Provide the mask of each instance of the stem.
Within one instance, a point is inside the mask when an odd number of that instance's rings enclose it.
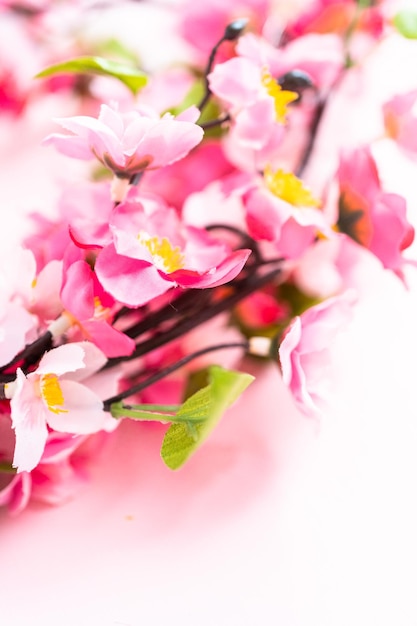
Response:
[[[132,338],[136,338],[150,330],[154,331],[164,322],[168,321],[174,313],[182,315],[189,315],[193,313],[197,305],[195,290],[188,290],[182,294],[156,312],[150,314],[146,317],[123,331],[127,335]],[[198,303],[199,306],[208,304],[211,295],[208,290],[204,290],[204,294],[202,293]]]
[[[328,100],[328,98],[322,97],[319,101],[316,108],[310,127],[310,132],[308,141],[301,159],[297,169],[296,174],[298,178],[302,178],[304,172],[307,166],[313,151],[314,145],[317,137],[318,131]]]
[[[30,366],[36,363],[44,353],[52,348],[52,332],[47,331],[32,343],[27,345],[24,350],[14,357],[12,361],[5,366],[3,366],[0,370],[2,372],[16,365],[24,360],[24,364],[21,369],[26,373]],[[14,379],[15,375],[4,374],[1,379],[4,383]],[[7,380],[3,379],[7,378]]]
[[[205,93],[198,107],[201,111],[207,103],[211,95],[211,92],[208,81],[208,75],[211,71],[215,57],[220,46],[226,41],[234,41],[240,37],[244,31],[248,23],[247,18],[239,18],[234,20],[226,26],[223,36],[215,45],[211,51],[204,74],[205,84]]]
[[[141,409],[129,408],[121,403],[116,403],[111,406],[111,413],[112,417],[116,419],[127,418],[135,419],[141,421],[151,421],[168,422],[172,422],[176,414],[142,411]]]
[[[211,96],[211,91],[209,85],[208,79],[208,75],[211,71],[212,67],[214,63],[215,57],[219,48],[224,41],[226,41],[226,37],[223,35],[221,39],[215,44],[210,53],[207,65],[204,72],[205,92],[202,99],[197,107],[201,112],[208,102]]]
[[[134,411],[134,410],[141,411],[145,411],[164,414],[165,413],[175,413],[181,408],[181,404],[169,405],[149,404],[145,404],[135,405],[123,405],[123,409]]]
[[[282,272],[280,267],[272,270],[261,277],[255,276],[251,276],[241,281],[237,281],[233,286],[240,289],[210,306],[205,306],[196,314],[189,318],[176,322],[174,326],[163,333],[150,338],[138,344],[136,348],[130,356],[110,358],[104,368],[105,369],[114,366],[122,362],[134,359],[144,355],[176,339],[189,332],[199,325],[230,309],[243,299],[270,282]]]
[[[127,390],[104,401],[104,410],[109,411],[111,410],[111,405],[139,392],[152,385],[184,366],[195,359],[210,352],[230,348],[240,348],[247,349],[249,344],[247,341],[244,342],[224,343],[204,348],[190,355],[184,357],[178,361],[164,368],[156,373],[152,376]]]
[[[213,128],[217,126],[221,126],[223,124],[227,122],[231,119],[229,114],[224,114],[224,115],[216,119],[208,121],[209,122],[201,123],[199,124],[202,129],[205,130]]]
[[[241,246],[251,249],[252,255],[255,259],[254,265],[263,265],[263,260],[260,252],[258,243],[249,235],[240,229],[234,226],[220,223],[215,223],[213,224],[209,224],[206,228],[207,231],[217,230],[218,229],[227,231],[237,235],[241,238]],[[248,264],[245,266],[248,267]]]

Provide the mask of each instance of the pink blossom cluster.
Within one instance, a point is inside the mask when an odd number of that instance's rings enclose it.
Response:
[[[32,498],[55,504],[67,499],[85,476],[87,462],[118,424],[111,409],[123,399],[147,405],[180,405],[191,376],[213,362],[238,368],[244,352],[272,360],[302,413],[318,418],[326,409],[328,380],[332,365],[332,342],[346,329],[360,299],[350,267],[369,256],[406,285],[407,268],[416,264],[407,254],[415,236],[406,196],[386,185],[377,159],[378,140],[338,146],[334,168],[322,163],[324,186],[308,175],[318,158],[316,149],[326,128],[328,111],[352,71],[360,74],[363,59],[393,27],[382,2],[359,5],[355,0],[301,2],[290,16],[267,0],[209,1],[203,4],[185,0],[175,36],[185,38],[189,47],[189,68],[165,67],[147,78],[147,85],[131,93],[125,80],[134,71],[126,60],[110,71],[102,61],[97,73],[97,54],[82,68],[51,71],[43,82],[23,77],[65,60],[64,52],[80,59],[91,42],[60,31],[66,3],[0,2],[0,12],[25,44],[20,56],[0,47],[0,121],[11,134],[33,122],[34,109],[44,128],[43,149],[50,159],[60,158],[59,195],[48,208],[29,206],[31,230],[20,247],[2,255],[0,273],[0,503],[19,513]],[[417,155],[417,87],[388,97],[379,110],[384,141],[393,143],[411,160]],[[66,8],[76,22],[90,8],[82,4]],[[66,180],[65,164],[75,162],[80,167]],[[203,359],[199,358],[219,343],[222,349]],[[112,3],[90,10],[112,11]],[[50,115],[45,121],[41,102]]]

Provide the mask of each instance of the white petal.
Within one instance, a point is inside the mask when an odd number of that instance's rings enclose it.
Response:
[[[53,373],[59,375],[80,369],[85,367],[84,359],[85,353],[80,344],[66,344],[53,349],[46,353],[42,358],[36,371],[37,374],[42,374]]]
[[[63,412],[55,413],[49,410],[47,420],[50,427],[57,431],[75,434],[90,434],[104,429],[108,420],[108,415],[103,409],[103,404],[99,397],[86,386],[74,381],[60,379],[60,386],[64,399],[64,403],[62,408]]]

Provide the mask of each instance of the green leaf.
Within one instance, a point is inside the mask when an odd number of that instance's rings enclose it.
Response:
[[[398,32],[406,38],[411,39],[417,39],[417,11],[412,10],[408,9],[404,9],[396,14],[393,19],[393,23]]]
[[[180,105],[174,108],[170,109],[170,113],[176,116],[193,105],[198,106],[205,92],[204,82],[202,78],[198,78],[193,84]],[[222,114],[221,110],[215,100],[211,99],[204,108],[197,124],[203,124],[216,119]],[[221,137],[224,133],[223,129],[219,126],[218,126],[205,130],[205,138],[216,138]]]
[[[201,369],[193,371],[188,375],[183,394],[183,402],[195,393],[200,389],[206,386],[209,382],[209,368],[208,366]]]
[[[209,384],[195,393],[186,400],[176,415],[175,420],[182,419],[185,423],[173,423],[167,431],[164,438],[161,450],[161,456],[167,466],[171,469],[179,469],[208,437],[219,421],[224,413],[235,401],[255,378],[249,374],[226,370],[218,366],[212,366],[209,370]]]
[[[43,78],[59,74],[72,73],[82,73],[111,76],[119,80],[123,83],[135,94],[139,91],[139,89],[146,85],[148,78],[141,70],[120,63],[95,56],[93,57],[81,57],[69,60],[65,62],[53,65],[43,70],[34,77],[39,78]]]
[[[357,4],[360,9],[365,9],[373,6],[374,4],[374,0],[357,0]]]

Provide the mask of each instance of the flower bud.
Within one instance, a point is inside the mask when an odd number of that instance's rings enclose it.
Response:
[[[241,36],[248,23],[248,18],[241,18],[235,20],[229,24],[227,26],[225,30],[223,40],[233,41],[237,39],[237,38]]]

